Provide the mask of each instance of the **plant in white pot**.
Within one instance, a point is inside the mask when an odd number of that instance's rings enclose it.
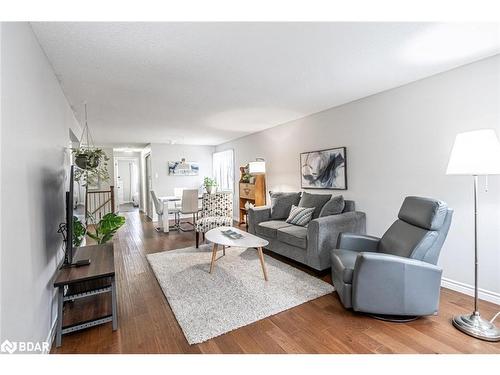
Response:
[[[217,184],[215,180],[209,177],[205,177],[204,180],[204,185],[207,192],[207,193],[211,194],[215,193],[217,186]]]

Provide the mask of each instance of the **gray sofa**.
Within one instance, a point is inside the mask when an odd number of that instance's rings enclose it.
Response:
[[[338,214],[318,217],[321,207],[317,207],[317,213],[306,227],[292,225],[285,222],[293,202],[285,207],[274,207],[276,213],[280,210],[280,218],[276,218],[276,216],[269,206],[251,208],[248,212],[249,232],[269,241],[268,250],[289,258],[306,265],[318,271],[322,271],[331,267],[330,252],[336,245],[339,233],[344,232],[366,233],[366,218],[364,213],[355,211],[355,201],[345,200],[345,206],[342,212]],[[308,194],[308,197],[321,195]]]
[[[381,238],[343,232],[339,237],[337,248],[331,251],[332,271],[332,280],[343,305],[356,311],[380,315],[391,316],[390,320],[400,320],[405,317],[431,315],[438,311],[440,288],[442,269],[436,265],[450,226],[453,212],[444,202],[434,199],[418,197],[406,197],[399,212],[397,219]]]

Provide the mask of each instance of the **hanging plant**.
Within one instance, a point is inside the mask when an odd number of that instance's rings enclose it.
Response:
[[[109,159],[102,149],[96,148],[90,148],[85,147],[72,150],[73,154],[75,157],[75,164],[80,168],[86,170],[90,170],[98,168],[102,161],[107,161]]]
[[[97,185],[99,181],[108,181],[110,178],[107,167],[108,157],[101,148],[95,147],[93,139],[89,129],[87,118],[87,107],[85,103],[85,124],[79,144],[79,147],[72,149],[72,152],[74,156],[75,164],[80,168],[75,170],[75,180],[80,183],[83,181],[83,184],[89,186]]]
[[[109,173],[107,169],[109,158],[102,149],[94,148],[81,147],[72,150],[72,152],[75,157],[75,163],[79,168],[75,170],[75,181],[79,182],[83,181],[84,185],[95,185],[100,181],[108,181],[110,178]]]

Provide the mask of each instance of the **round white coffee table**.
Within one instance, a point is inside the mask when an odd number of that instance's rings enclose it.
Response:
[[[206,232],[205,237],[207,240],[213,243],[212,256],[210,268],[210,272],[211,274],[214,266],[219,245],[222,246],[223,253],[225,256],[225,247],[235,247],[256,248],[257,250],[265,280],[268,280],[263,254],[262,248],[268,245],[268,241],[234,227],[218,227]],[[221,232],[229,229],[242,235],[242,237],[238,239],[233,239],[225,235]]]

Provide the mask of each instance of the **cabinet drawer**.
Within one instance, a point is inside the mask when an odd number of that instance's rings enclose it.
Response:
[[[240,183],[240,185],[239,194],[241,198],[254,199],[255,199],[255,185],[247,183]]]

